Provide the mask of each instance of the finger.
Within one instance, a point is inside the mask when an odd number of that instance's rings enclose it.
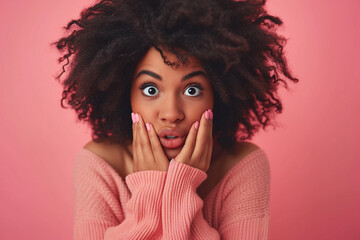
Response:
[[[133,117],[134,119],[134,124],[133,124],[135,131],[135,137],[133,143],[133,150],[134,164],[136,167],[136,171],[142,171],[146,169],[146,162],[144,158],[143,148],[142,143],[142,139],[140,128],[141,130],[140,118],[139,114],[134,113]]]
[[[208,141],[209,141],[207,153],[207,157],[205,158],[209,159],[210,162],[213,148],[213,113],[211,109],[208,110],[209,114],[210,121],[209,132],[209,136]]]
[[[176,158],[177,161],[182,162],[189,161],[189,159],[191,163],[191,158],[195,145],[198,132],[199,123],[197,120],[191,127],[188,134],[184,145],[182,149]]]
[[[136,172],[138,171],[138,165],[137,161],[138,157],[137,150],[136,144],[137,146],[137,134],[135,122],[136,122],[135,114],[132,111],[131,115],[132,121],[133,139],[132,145],[133,153],[133,161],[134,159],[133,166],[133,171]]]
[[[212,120],[210,119],[211,115],[208,110],[203,113],[203,114],[201,118],[197,136],[196,141],[195,147],[192,155],[191,158],[195,159],[199,159],[203,157],[203,156],[207,157],[210,146],[212,147],[211,130],[212,125],[211,124]]]
[[[163,150],[162,146],[156,133],[155,130],[151,124],[152,123],[146,123],[146,126],[148,133],[149,138],[154,159],[157,163],[157,165],[161,168],[158,170],[167,171],[169,163],[169,162]]]
[[[139,139],[139,143],[140,151],[142,156],[141,160],[142,161],[138,163],[142,165],[140,166],[154,166],[154,158],[147,130],[146,129],[145,124],[140,114],[136,114],[138,120],[136,124],[137,126],[138,135]]]
[[[213,147],[212,129],[213,125],[213,113],[211,109],[209,109],[208,111],[209,129],[208,127],[209,132],[208,133],[208,137],[206,146],[206,150],[204,151],[203,160],[202,160],[204,163],[205,164],[204,168],[205,172],[210,166],[211,162],[211,158]]]

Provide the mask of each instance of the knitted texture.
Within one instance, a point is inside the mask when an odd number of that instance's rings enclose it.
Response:
[[[197,187],[207,178],[206,172],[176,161],[171,162],[167,171],[143,171],[130,174],[123,179],[118,174],[107,162],[86,149],[81,149],[75,158],[73,175],[74,219],[74,240],[90,240],[151,239],[180,240],[197,239],[210,240],[214,239],[231,240],[239,239],[244,240],[259,240],[268,239],[269,227],[270,187],[270,168],[268,160],[264,152],[260,149],[253,151],[235,164],[205,198],[201,199],[196,192]]]

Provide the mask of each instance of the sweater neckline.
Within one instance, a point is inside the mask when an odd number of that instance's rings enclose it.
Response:
[[[246,155],[240,160],[232,167],[230,169],[221,179],[208,193],[204,198],[205,199],[210,195],[211,195],[213,191],[219,187],[220,185],[224,183],[227,178],[232,175],[242,166],[246,159],[251,158],[252,158],[258,154],[260,154],[264,153],[262,149],[260,148],[259,148],[255,150]],[[81,147],[80,151],[86,154],[96,161],[97,161],[103,165],[104,165],[118,176],[125,185],[125,179],[122,178],[111,165],[102,158],[96,154],[87,149]]]
[[[226,182],[226,178],[227,179],[233,175],[242,167],[243,167],[244,162],[247,162],[250,157],[250,159],[256,157],[256,155],[261,154],[265,154],[263,150],[261,148],[257,148],[259,149],[254,150],[246,155],[238,161],[235,165],[231,167],[228,171],[220,180],[208,193],[204,198],[205,200],[210,194],[211,196],[212,192]]]

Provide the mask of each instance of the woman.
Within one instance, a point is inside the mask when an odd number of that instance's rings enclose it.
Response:
[[[267,14],[264,8],[265,1],[181,0],[161,1],[108,0],[100,2],[82,12],[80,19],[71,21],[66,28],[71,33],[57,42],[57,46],[60,51],[68,50],[59,61],[66,61],[63,67],[63,74],[71,61],[70,70],[63,83],[64,89],[62,101],[66,101],[78,114],[79,119],[89,121],[93,131],[93,139],[79,151],[74,166],[75,239],[267,239],[269,230],[270,167],[265,153],[255,145],[243,140],[250,139],[260,126],[265,127],[270,124],[274,113],[281,113],[282,106],[277,96],[277,87],[282,80],[279,75],[296,82],[289,72],[282,50],[285,40],[276,34],[273,27],[282,23],[278,18]]]

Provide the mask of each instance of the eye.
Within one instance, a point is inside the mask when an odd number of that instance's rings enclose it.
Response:
[[[155,96],[159,94],[159,90],[153,85],[145,84],[140,87],[141,91],[142,89],[143,94],[150,97]]]
[[[201,90],[203,89],[201,86],[193,85],[190,86],[185,89],[185,90],[184,94],[188,96],[197,96],[201,94]]]

